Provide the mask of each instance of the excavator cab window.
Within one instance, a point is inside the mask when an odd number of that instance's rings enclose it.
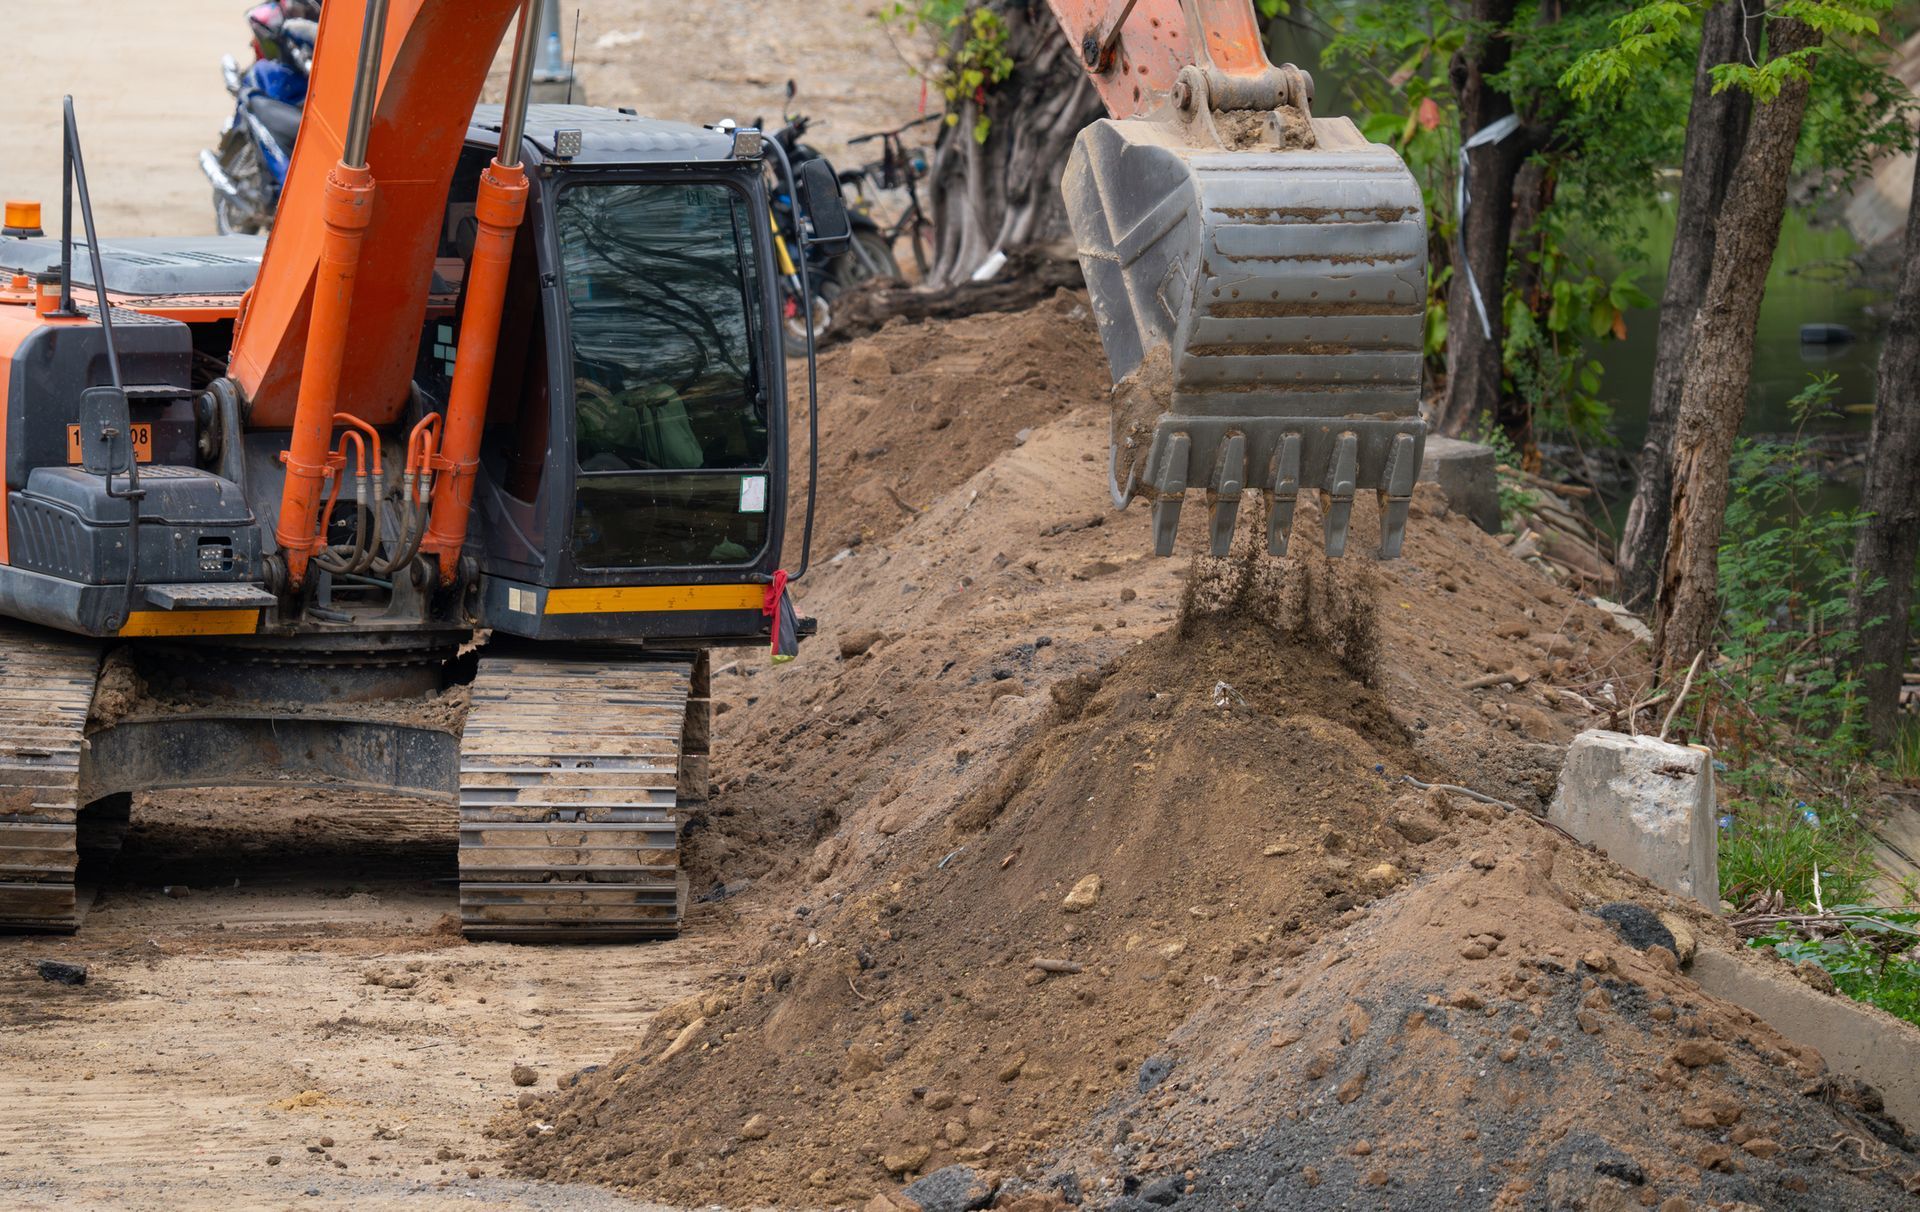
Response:
[[[753,208],[747,192],[723,182],[581,182],[562,191],[554,211],[561,257],[574,404],[576,495],[572,542],[576,564],[584,568],[741,565],[753,563],[768,539],[769,433],[759,255]]]

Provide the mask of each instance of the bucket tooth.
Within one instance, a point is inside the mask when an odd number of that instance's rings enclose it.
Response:
[[[1245,487],[1246,443],[1245,436],[1234,432],[1222,444],[1210,495],[1211,549],[1214,556],[1223,557],[1229,553],[1241,497]]]
[[[1329,556],[1338,557],[1344,555],[1356,488],[1358,469],[1358,441],[1356,435],[1349,432],[1341,434],[1337,441],[1327,483],[1328,502],[1325,515],[1325,550]]]
[[[1379,495],[1382,532],[1378,558],[1384,560],[1397,559],[1401,553],[1420,456],[1418,440],[1411,434],[1401,434],[1395,438],[1389,455],[1384,488]]]
[[[1281,437],[1274,459],[1274,470],[1271,487],[1272,502],[1268,520],[1268,550],[1275,556],[1285,556],[1293,522],[1300,484],[1302,439],[1296,432]]]
[[[1150,457],[1152,501],[1151,522],[1156,556],[1165,557],[1173,553],[1183,498],[1188,482],[1191,440],[1184,431],[1157,435]]]

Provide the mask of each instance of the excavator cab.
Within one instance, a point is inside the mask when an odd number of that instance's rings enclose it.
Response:
[[[474,500],[481,619],[487,627],[536,639],[643,635],[669,620],[606,608],[646,600],[648,588],[767,584],[780,566],[788,489],[786,388],[776,271],[766,220],[769,201],[757,132],[701,128],[588,107],[537,105],[529,108],[523,144],[531,190],[508,276]],[[456,168],[435,260],[449,305],[429,305],[413,378],[426,412],[451,392],[460,332],[459,280],[471,256],[477,183],[496,151],[499,107],[482,106]],[[679,628],[761,627],[760,601],[734,590],[755,618],[728,619],[731,611],[672,619]]]

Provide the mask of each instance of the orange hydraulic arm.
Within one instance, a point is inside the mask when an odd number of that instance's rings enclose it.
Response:
[[[345,474],[344,453],[337,471],[331,466],[332,430],[346,350],[346,328],[351,317],[364,236],[372,215],[375,185],[365,154],[387,0],[372,0],[363,25],[347,135],[336,164],[325,179],[320,255],[311,298],[310,338],[304,351],[292,432],[284,460],[286,471],[276,533],[292,585],[302,583],[309,561],[323,546],[321,500],[326,479],[332,472],[336,497]],[[360,474],[364,483],[366,456],[364,440],[356,433],[351,436],[360,449]]]
[[[1260,27],[1251,0],[1049,0],[1050,7],[1081,58],[1110,114],[1116,119],[1150,116],[1170,102],[1185,107],[1177,77],[1183,68],[1194,65],[1209,72],[1213,98],[1229,100],[1234,85],[1255,86],[1277,71],[1266,56]]]
[[[438,561],[442,584],[454,582],[467,528],[516,232],[524,215],[528,191],[527,177],[519,162],[530,69],[539,27],[529,3],[522,12],[497,154],[479,181],[476,203],[477,232],[466,283],[466,294],[439,466],[445,471],[433,488],[431,521],[422,545],[423,552]]]
[[[450,178],[480,90],[509,18],[523,10],[502,155],[483,180],[478,204],[482,235],[474,257],[440,465],[452,473],[437,493],[429,545],[450,577],[462,544],[513,236],[523,213],[527,186],[516,160],[532,53],[531,19],[522,0],[335,0],[325,7],[306,108],[287,184],[259,276],[242,309],[229,369],[248,401],[251,427],[289,427],[285,481],[276,531],[290,586],[302,584],[311,559],[331,568],[323,539],[326,478],[345,476],[344,449],[333,451],[334,422],[390,424],[405,408]]]
[[[379,88],[371,114],[364,159],[380,182],[361,240],[361,273],[344,330],[348,359],[340,370],[338,408],[380,425],[397,420],[405,408],[451,176],[490,66],[521,0],[390,0],[378,61]],[[265,428],[292,427],[311,325],[317,274],[324,259],[327,180],[341,157],[350,123],[356,68],[354,52],[373,0],[327,0],[310,85],[293,161],[259,276],[245,303],[230,360],[230,372],[250,402],[249,425]]]

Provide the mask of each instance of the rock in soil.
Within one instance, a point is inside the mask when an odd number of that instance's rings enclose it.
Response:
[[[88,967],[84,964],[53,960],[41,960],[36,967],[41,980],[71,986],[77,986],[85,984],[88,978]]]

